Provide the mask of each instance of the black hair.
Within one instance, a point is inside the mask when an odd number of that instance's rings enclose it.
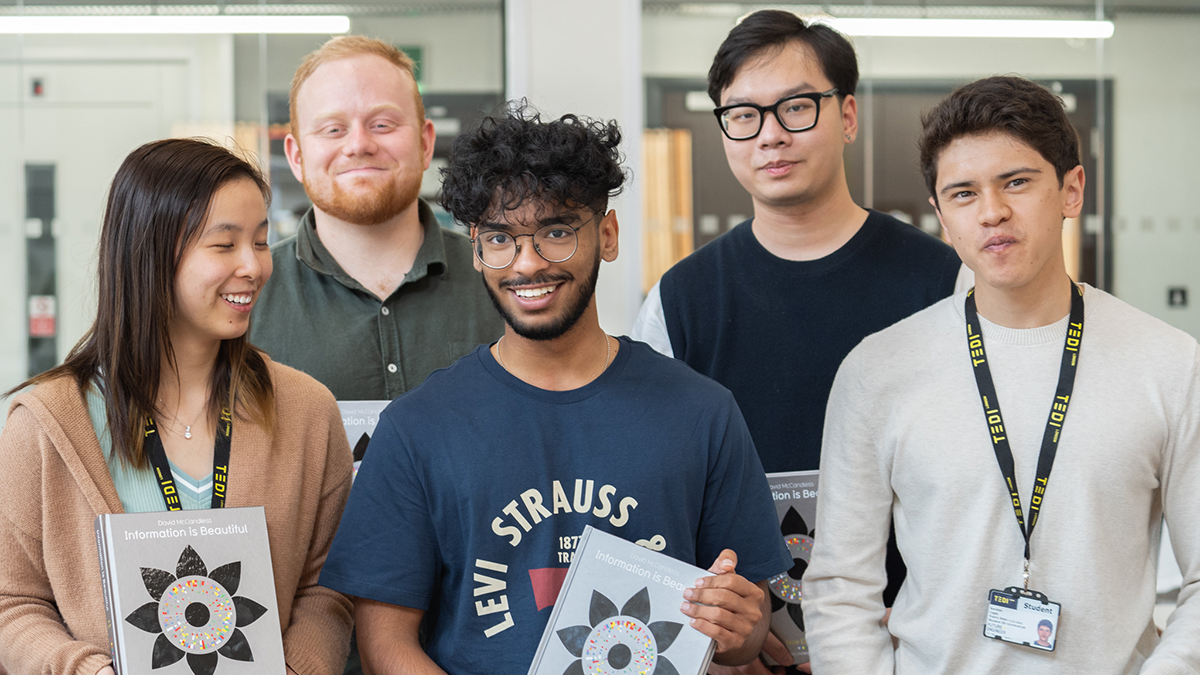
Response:
[[[732,82],[746,61],[772,50],[777,53],[793,41],[807,46],[812,52],[826,77],[838,91],[839,101],[855,93],[859,76],[856,52],[847,37],[824,23],[806,22],[794,13],[781,10],[760,10],[744,17],[730,32],[717,51],[708,74],[708,93],[715,105],[721,106],[721,94]]]
[[[99,300],[94,323],[67,355],[64,363],[9,390],[6,394],[62,376],[71,376],[83,391],[100,372],[113,454],[129,465],[141,468],[149,465],[143,439],[145,418],[155,415],[163,366],[177,369],[169,322],[176,315],[175,280],[185,249],[200,236],[216,194],[225,186],[240,180],[251,180],[268,202],[271,189],[259,169],[244,158],[207,139],[170,139],[146,143],[128,154],[112,181],[100,234],[98,265]],[[223,406],[241,415],[240,403],[249,419],[270,432],[275,427],[274,392],[264,354],[242,337],[222,340],[211,378],[207,417],[215,422]]]
[[[621,192],[626,176],[621,166],[623,157],[619,151],[621,133],[616,121],[600,121],[569,114],[548,122],[524,102],[507,104],[504,114],[486,117],[477,129],[459,135],[453,144],[448,165],[440,171],[443,180],[441,205],[459,222],[470,227],[478,224],[488,217],[519,208],[532,198],[551,205],[573,208],[586,207],[599,214],[607,210],[608,200]]]
[[[920,155],[920,168],[930,194],[936,199],[937,163],[941,153],[957,138],[994,133],[1008,134],[1036,151],[1055,168],[1060,187],[1066,173],[1081,164],[1079,136],[1067,116],[1061,99],[1044,87],[1024,78],[1012,76],[994,76],[963,85],[922,116],[922,133],[918,143]]]
[[[1051,621],[1047,619],[1043,619],[1039,621],[1038,628],[1044,626],[1053,629],[1053,625]]]

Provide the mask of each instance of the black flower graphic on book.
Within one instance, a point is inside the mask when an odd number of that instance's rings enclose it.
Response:
[[[241,562],[233,562],[214,569],[210,575],[201,557],[188,545],[181,554],[174,574],[155,568],[140,568],[145,588],[154,601],[143,605],[126,617],[125,621],[146,632],[160,634],[153,646],[151,665],[156,669],[174,664],[185,656],[194,675],[213,675],[218,665],[218,654],[234,660],[252,662],[253,657],[249,641],[240,629],[259,619],[268,610],[253,600],[235,595],[240,582]]]
[[[800,630],[804,632],[804,623],[801,608],[802,593],[801,580],[809,562],[815,535],[815,531],[810,530],[806,522],[793,507],[789,507],[781,523],[781,531],[785,542],[793,558],[793,566],[789,571],[771,578],[768,582],[771,592],[772,614],[785,608],[792,620]]]
[[[678,675],[677,669],[662,653],[672,645],[682,628],[680,623],[665,621],[651,622],[649,590],[644,588],[637,593],[619,610],[613,602],[598,591],[593,591],[589,609],[589,626],[573,626],[559,630],[557,634],[567,650],[579,659],[569,665],[563,675]]]

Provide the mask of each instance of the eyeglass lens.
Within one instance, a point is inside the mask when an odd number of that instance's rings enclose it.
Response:
[[[477,257],[487,266],[496,269],[508,267],[515,259],[518,251],[517,239],[521,237],[531,237],[536,252],[548,262],[557,263],[564,262],[572,257],[577,247],[577,237],[575,229],[565,224],[552,224],[541,228],[531,235],[527,234],[514,235],[501,230],[481,230],[475,240]]]
[[[788,131],[803,131],[815,126],[819,113],[819,102],[806,97],[783,99],[765,111],[773,111],[781,125]],[[755,137],[762,129],[765,112],[756,107],[747,105],[730,108],[723,112],[720,119],[725,132],[733,139],[743,139]]]

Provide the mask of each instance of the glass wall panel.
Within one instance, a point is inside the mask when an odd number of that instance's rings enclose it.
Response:
[[[288,121],[287,98],[293,72],[303,56],[329,38],[330,34],[115,34],[83,35],[0,33],[0,279],[10,291],[0,302],[0,390],[60,362],[94,318],[96,248],[107,188],[120,161],[139,144],[166,137],[205,136],[236,145],[253,154],[269,173],[274,194],[270,215],[273,241],[292,233],[308,202],[301,185],[293,178],[282,152]],[[349,17],[349,32],[380,38],[406,50],[418,63],[419,86],[438,133],[434,161],[421,192],[429,198],[438,191],[437,171],[457,133],[503,99],[503,25],[501,0],[463,0],[452,3],[398,3],[384,0],[337,6],[300,3],[217,4],[199,5],[168,1],[145,5],[104,3],[81,6],[66,0],[0,1],[0,19],[37,16],[301,16],[335,14]]]

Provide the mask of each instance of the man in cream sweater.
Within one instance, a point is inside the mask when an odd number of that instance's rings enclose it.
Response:
[[[1200,357],[1196,340],[1090,286],[1073,284],[1064,268],[1061,233],[1063,220],[1081,213],[1085,180],[1076,136],[1056,96],[1020,77],[994,77],[963,86],[927,115],[921,142],[921,166],[940,218],[958,254],[977,276],[974,291],[953,296],[863,341],[843,362],[833,386],[825,427],[817,531],[821,533],[804,581],[813,671],[828,674],[955,673],[1182,674],[1200,672],[1200,667],[1200,535]],[[1177,607],[1160,639],[1152,619],[1159,524],[1165,514],[1184,577]],[[886,627],[881,596],[889,518],[909,570]],[[1055,626],[1050,649],[1035,644],[1045,618]]]

